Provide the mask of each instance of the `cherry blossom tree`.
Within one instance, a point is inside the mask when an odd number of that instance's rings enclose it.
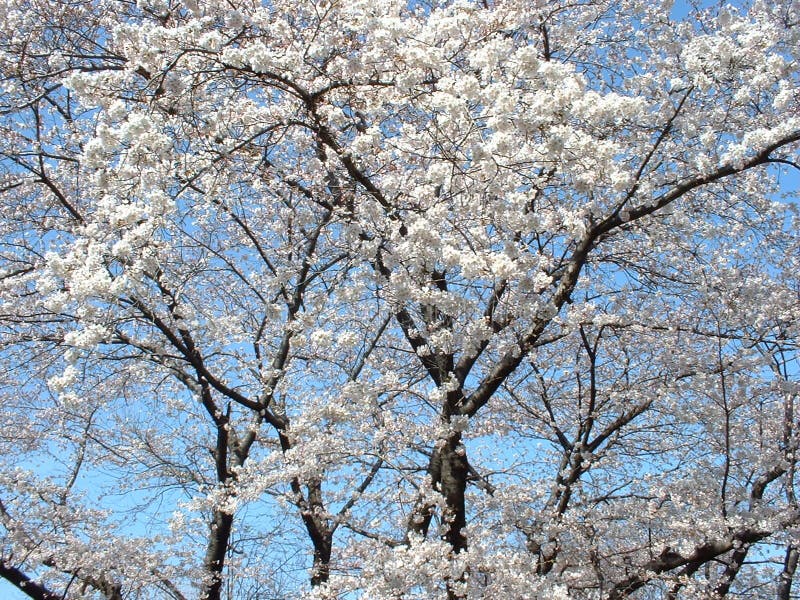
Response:
[[[314,599],[621,598],[791,598],[800,547],[800,509],[796,496],[800,240],[795,206],[781,198],[781,178],[800,169],[800,4],[793,0],[742,2],[676,16],[667,0],[330,1],[2,0],[0,129],[0,576],[30,598]]]

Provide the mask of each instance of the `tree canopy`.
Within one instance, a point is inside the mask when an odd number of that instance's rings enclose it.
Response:
[[[780,178],[800,169],[800,3],[790,0],[740,2],[674,16],[671,0],[347,0],[1,0],[0,41],[0,576],[33,599],[456,599],[790,598],[800,547],[797,481],[800,303],[800,238],[795,204],[781,200]]]

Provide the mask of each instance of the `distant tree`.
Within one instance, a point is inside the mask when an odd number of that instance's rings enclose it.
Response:
[[[797,481],[800,301],[800,239],[794,204],[777,200],[781,174],[800,169],[800,3],[762,0],[670,18],[672,2],[659,0],[339,1],[2,0],[0,31],[0,575],[31,598],[436,599],[790,598],[800,545]]]

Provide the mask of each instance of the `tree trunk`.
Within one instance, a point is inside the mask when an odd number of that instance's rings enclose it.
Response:
[[[222,579],[221,573],[223,569],[233,522],[233,515],[217,510],[214,515],[205,561],[205,570],[211,575],[211,579],[201,596],[202,600],[220,600],[221,595]]]
[[[777,600],[789,600],[791,596],[791,590],[794,576],[798,563],[798,559],[800,556],[800,552],[797,547],[793,545],[788,545],[783,570],[779,577],[777,596]]]
[[[440,480],[437,487],[446,500],[446,508],[443,515],[444,532],[442,538],[448,542],[456,554],[467,548],[467,540],[463,533],[466,522],[465,493],[468,474],[468,464],[465,449],[461,442],[461,433],[455,433],[449,436],[445,444],[439,451],[440,473]]]

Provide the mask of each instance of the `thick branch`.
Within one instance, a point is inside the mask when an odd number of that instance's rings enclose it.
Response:
[[[210,575],[210,580],[201,596],[202,600],[220,600],[223,580],[221,574],[223,569],[233,522],[233,515],[217,509],[214,513],[204,564],[205,569]]]
[[[800,141],[800,131],[796,131],[765,148],[739,166],[724,165],[708,174],[695,176],[680,184],[652,201],[624,211],[617,211],[591,228],[575,248],[560,279],[546,312],[536,319],[520,342],[519,352],[510,352],[501,358],[484,378],[475,391],[466,398],[460,409],[461,414],[472,416],[486,404],[509,375],[515,371],[547,327],[552,319],[569,299],[576,286],[582,269],[591,251],[601,238],[630,222],[644,218],[669,205],[694,190],[725,178],[771,162],[771,154],[782,147]]]
[[[703,564],[737,547],[758,542],[774,534],[774,529],[742,528],[734,532],[726,538],[707,542],[696,547],[691,553],[684,555],[678,553],[667,548],[656,558],[645,563],[636,574],[630,576],[616,584],[605,598],[609,600],[619,600],[628,596],[645,585],[655,576],[689,564],[698,563]],[[797,522],[800,515],[799,511],[792,511],[779,524],[781,528],[786,527]]]
[[[62,600],[63,596],[55,593],[33,580],[19,569],[8,564],[4,561],[0,561],[0,574],[3,578],[29,597],[35,600]]]

